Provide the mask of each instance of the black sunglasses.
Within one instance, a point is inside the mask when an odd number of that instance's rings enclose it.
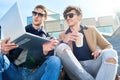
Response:
[[[34,11],[32,11],[33,16],[39,15],[38,16],[42,17],[46,14],[39,13]]]
[[[69,13],[71,14],[66,14],[65,13],[64,18],[67,19],[67,17],[71,18],[75,17],[73,16],[78,14]]]

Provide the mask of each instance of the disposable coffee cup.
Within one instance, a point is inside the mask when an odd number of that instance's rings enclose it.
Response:
[[[77,47],[82,47],[83,45],[83,34],[82,33],[78,33],[78,37],[76,41],[75,40],[76,46]]]

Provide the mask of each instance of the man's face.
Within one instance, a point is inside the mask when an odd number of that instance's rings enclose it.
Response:
[[[45,13],[41,8],[38,8],[33,11],[32,12],[33,20],[33,24],[37,26],[39,26],[46,20]]]
[[[66,15],[64,15],[64,17],[69,27],[72,27],[80,23],[81,17],[81,15],[77,15],[77,14],[75,10],[71,10],[70,12],[66,13]]]

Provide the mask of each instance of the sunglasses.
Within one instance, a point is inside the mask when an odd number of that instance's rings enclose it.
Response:
[[[73,16],[78,14],[69,13],[71,14],[66,14],[65,13],[64,18],[67,19],[67,17],[71,18],[75,17]]]
[[[44,14],[33,11],[32,12],[33,16],[39,15],[37,16],[42,17],[46,14]]]

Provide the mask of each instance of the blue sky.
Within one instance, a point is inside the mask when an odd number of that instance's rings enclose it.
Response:
[[[116,11],[120,10],[120,0],[0,0],[0,18],[4,15],[11,6],[17,1],[19,6],[20,6],[20,9],[21,13],[24,23],[25,26],[26,24],[26,18],[27,16],[31,16],[31,12],[36,5],[41,4],[45,6],[47,6],[45,7],[57,13],[60,13],[62,16],[62,13],[64,10],[66,6],[71,5],[75,5],[80,6],[81,10],[82,8],[83,14],[83,18],[95,17],[96,18],[100,16],[114,15]]]

